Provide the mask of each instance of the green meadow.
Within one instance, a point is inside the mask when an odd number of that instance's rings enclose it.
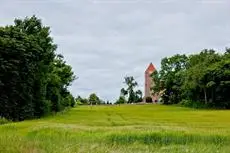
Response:
[[[78,106],[70,110],[57,115],[35,120],[29,120],[21,122],[4,124],[0,125],[0,152],[5,153],[92,153],[150,153],[163,153],[167,152],[172,153],[186,152],[197,153],[230,152],[230,111],[226,110],[198,110],[174,106],[152,105],[147,105],[94,106]]]

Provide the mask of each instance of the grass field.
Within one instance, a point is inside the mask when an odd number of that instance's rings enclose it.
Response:
[[[212,110],[197,110],[173,106],[151,105],[122,105],[120,106],[92,106],[81,106],[59,115],[36,120],[27,121],[16,123],[11,123],[0,125],[0,152],[5,153],[68,153],[82,152],[103,153],[107,152],[116,153],[155,152],[163,153],[167,152],[171,153],[176,152],[210,153],[217,152],[230,152],[230,111]]]

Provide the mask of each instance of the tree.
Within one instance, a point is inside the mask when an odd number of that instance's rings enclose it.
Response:
[[[119,99],[114,103],[117,104],[123,104],[127,103],[127,102],[124,96],[120,96]]]
[[[96,105],[100,104],[100,100],[98,96],[94,93],[93,93],[91,94],[90,94],[89,98],[88,102],[89,100],[90,105]]]
[[[53,41],[50,35],[49,27],[43,26],[41,20],[33,16],[32,17],[23,19],[15,19],[14,25],[4,27],[0,27],[0,81],[0,91],[1,89],[0,98],[0,116],[13,120],[21,120],[38,117],[54,112],[60,111],[67,107],[74,105],[74,100],[67,88],[75,78],[70,66],[65,63],[62,56],[55,54],[57,46]]]
[[[155,71],[152,75],[153,80],[155,84],[153,88],[152,89],[154,93],[159,93],[160,91],[164,91],[163,95],[162,96],[163,102],[166,104],[174,104],[180,102],[182,98],[181,95],[181,88],[180,88],[183,81],[183,77],[182,76],[187,67],[187,61],[188,59],[186,55],[180,55],[178,54],[169,58],[163,58],[161,62],[161,68],[160,72]]]
[[[185,74],[185,80],[183,86],[186,94],[186,89],[187,91],[196,90],[200,90],[203,92],[203,96],[201,96],[195,97],[197,96],[192,94],[193,97],[189,97],[195,100],[204,101],[206,105],[208,102],[209,97],[208,92],[209,88],[213,86],[215,83],[213,79],[213,75],[210,79],[210,76],[206,75],[209,73],[209,67],[213,64],[217,62],[221,59],[219,55],[214,52],[216,51],[212,50],[204,50],[199,54],[190,56],[189,59],[189,66]],[[194,93],[196,92],[192,92],[190,93]]]
[[[152,75],[155,85],[152,90],[155,92],[163,91],[162,99],[164,104],[174,104],[183,101],[182,104],[190,105],[191,106],[195,105],[201,107],[227,108],[230,108],[230,96],[227,95],[230,91],[230,59],[229,48],[226,48],[226,52],[223,54],[218,53],[212,49],[207,49],[203,50],[199,53],[188,56],[182,55],[176,55],[168,58],[164,58],[161,63],[161,69],[158,74],[158,72],[156,72]]]
[[[135,100],[136,98],[136,102],[141,102],[142,101],[142,97],[143,95],[141,90],[137,90],[135,93],[136,97]]]
[[[125,77],[125,79],[124,83],[125,83],[127,87],[126,89],[122,88],[121,91],[121,97],[125,97],[128,96],[127,104],[128,103],[139,102],[140,99],[142,99],[142,92],[140,90],[136,91],[135,90],[135,89],[138,85],[139,84],[135,81],[133,76],[129,76],[131,77]]]
[[[120,92],[121,92],[121,96],[126,96],[128,93],[128,91],[123,88],[122,88]]]
[[[88,99],[87,98],[83,98],[80,96],[76,96],[78,97],[74,100],[77,102],[79,102],[83,105],[88,105],[89,103]]]
[[[51,106],[53,111],[57,112],[62,110],[66,107],[74,105],[72,101],[72,96],[69,92],[67,88],[75,78],[74,74],[73,74],[71,66],[67,65],[64,60],[62,55],[57,55],[54,60],[54,61],[51,66],[50,71],[51,73],[48,75],[46,89],[47,90],[46,99],[50,100],[51,102]]]

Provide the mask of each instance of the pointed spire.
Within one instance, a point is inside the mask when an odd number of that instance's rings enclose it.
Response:
[[[152,72],[156,70],[155,66],[151,63],[150,64],[146,70],[146,72]]]

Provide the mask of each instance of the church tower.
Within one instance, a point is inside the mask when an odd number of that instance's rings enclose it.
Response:
[[[147,97],[152,97],[153,100],[153,95],[151,93],[151,88],[153,84],[152,77],[151,79],[151,74],[156,70],[153,64],[151,62],[150,64],[146,70],[145,73],[145,98],[144,99]]]

